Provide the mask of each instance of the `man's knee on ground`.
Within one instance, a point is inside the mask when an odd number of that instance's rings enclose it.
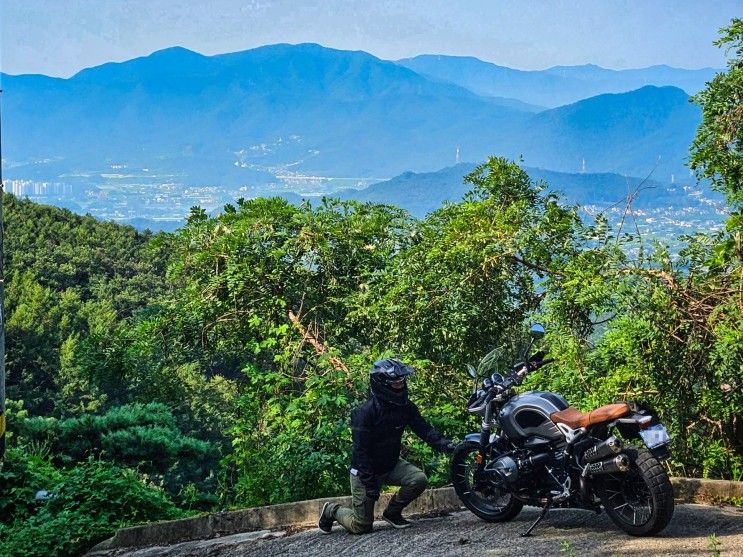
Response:
[[[428,484],[428,480],[425,474],[421,471],[421,472],[416,474],[412,476],[408,485],[413,488],[419,489],[422,491],[426,488]]]
[[[372,532],[373,523],[369,523],[363,522],[357,520],[353,520],[350,526],[349,532],[353,534],[364,534]]]

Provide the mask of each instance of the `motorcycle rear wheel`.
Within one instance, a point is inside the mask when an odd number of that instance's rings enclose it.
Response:
[[[451,475],[455,491],[465,507],[478,517],[488,522],[508,522],[518,515],[524,504],[509,493],[502,493],[493,486],[487,485],[481,492],[476,489],[474,475],[478,466],[475,459],[479,451],[479,444],[472,441],[464,441],[456,446],[451,461]]]
[[[610,474],[602,477],[598,486],[598,493],[605,510],[612,521],[629,535],[636,536],[650,536],[658,533],[667,526],[674,512],[674,499],[672,486],[664,468],[646,449],[640,449],[629,445],[623,452],[630,458],[630,469],[624,473]]]

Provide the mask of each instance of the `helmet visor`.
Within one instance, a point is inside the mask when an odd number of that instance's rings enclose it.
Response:
[[[392,388],[396,390],[401,390],[405,387],[406,381],[406,377],[402,376],[404,377],[387,378],[386,383]]]

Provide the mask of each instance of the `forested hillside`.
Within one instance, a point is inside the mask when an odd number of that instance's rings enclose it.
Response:
[[[490,158],[465,177],[469,192],[461,202],[446,206],[419,220],[395,206],[336,200],[294,206],[279,198],[241,201],[214,217],[195,207],[184,227],[173,234],[153,235],[4,196],[7,211],[9,451],[0,473],[0,555],[75,555],[125,525],[211,510],[341,494],[347,491],[351,408],[365,398],[371,361],[388,354],[413,363],[418,372],[410,384],[413,398],[439,429],[457,439],[477,426],[464,411],[470,385],[463,366],[502,345],[503,363],[509,363],[530,322],[541,321],[548,330],[545,346],[557,363],[530,377],[528,388],[557,390],[582,410],[619,399],[643,399],[654,405],[673,435],[671,472],[684,475],[740,479],[743,472],[743,333],[743,253],[741,249],[741,178],[743,139],[738,93],[743,83],[743,20],[734,20],[720,43],[736,48],[728,69],[697,97],[705,117],[691,152],[692,167],[726,197],[732,212],[724,232],[684,237],[679,259],[672,259],[662,244],[636,245],[639,240],[600,216],[586,223],[576,209],[507,159]],[[423,468],[435,486],[448,482],[446,460],[411,437],[405,438],[405,457]]]

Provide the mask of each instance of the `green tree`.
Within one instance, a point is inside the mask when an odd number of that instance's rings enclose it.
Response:
[[[375,347],[381,351],[392,349],[460,369],[489,348],[520,336],[524,320],[538,307],[543,296],[539,285],[549,274],[558,270],[578,248],[580,222],[574,208],[561,206],[557,196],[546,191],[546,184],[533,182],[516,164],[501,158],[491,158],[464,179],[473,187],[463,202],[449,205],[433,213],[419,224],[414,234],[401,248],[384,271],[376,274],[370,288],[360,292],[354,318],[362,320]]]
[[[730,25],[720,30],[720,37],[714,44],[732,53],[727,62],[727,70],[718,74],[693,100],[701,105],[703,118],[691,147],[691,168],[695,170],[700,178],[711,180],[713,187],[725,194],[734,211],[739,211],[743,202],[743,108],[743,35],[743,19],[734,18]],[[740,226],[740,221],[735,221],[735,226]]]
[[[214,489],[206,479],[213,474],[220,456],[217,447],[203,440],[184,435],[171,411],[162,404],[152,402],[148,404],[131,404],[113,408],[100,415],[88,414],[63,420],[52,418],[35,417],[16,421],[13,425],[14,445],[24,447],[44,447],[55,463],[67,466],[75,466],[91,457],[109,461],[128,468],[135,468],[151,480],[163,485],[173,496],[177,496],[183,487],[191,483],[202,489]]]
[[[96,381],[85,375],[76,362],[78,351],[83,349],[90,334],[102,335],[143,309],[163,291],[167,241],[162,234],[155,243],[150,233],[140,234],[132,228],[75,215],[66,210],[40,205],[5,194],[6,224],[6,268],[9,272],[6,292],[8,393],[11,398],[25,401],[26,408],[33,414],[46,415],[51,414],[62,415],[103,408],[105,397]]]

